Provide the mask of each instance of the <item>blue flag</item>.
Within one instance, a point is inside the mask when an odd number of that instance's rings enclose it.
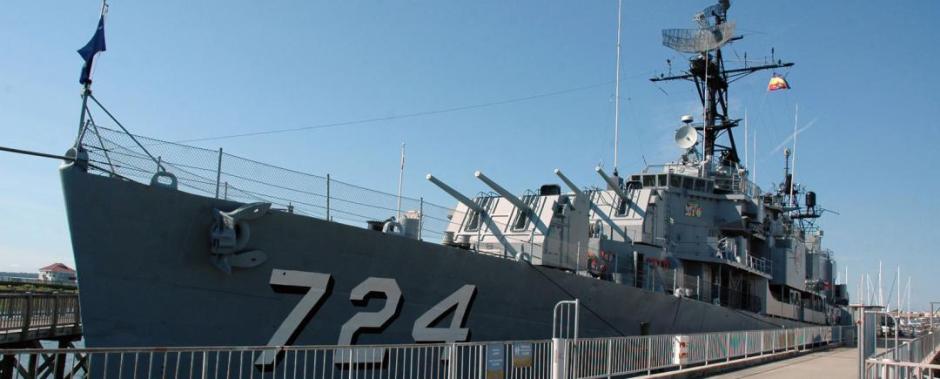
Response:
[[[96,54],[102,51],[106,51],[104,28],[104,16],[102,15],[100,19],[96,30],[92,38],[85,46],[77,51],[81,55],[85,62],[83,66],[80,78],[80,84],[87,84],[91,82],[91,78],[90,78],[93,61]]]

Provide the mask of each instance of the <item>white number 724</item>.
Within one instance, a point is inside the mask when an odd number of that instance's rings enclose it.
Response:
[[[288,270],[274,269],[271,276],[270,283],[275,290],[294,292],[307,288],[307,292],[282,322],[268,342],[267,346],[284,346],[290,344],[296,337],[305,321],[311,319],[317,307],[330,292],[331,275],[327,274]],[[466,341],[469,336],[469,329],[463,327],[469,309],[476,291],[476,285],[464,285],[434,306],[415,321],[412,332],[415,342],[451,342]],[[355,315],[342,326],[337,345],[353,345],[355,336],[362,329],[367,328],[383,330],[399,311],[402,301],[402,292],[395,279],[369,277],[353,289],[350,294],[350,300],[354,302],[363,302],[370,293],[379,293],[385,296],[385,305],[376,313],[360,312]],[[276,354],[262,354],[254,363],[259,366],[269,366],[275,362]],[[449,327],[431,327],[453,309],[453,314]],[[336,351],[348,354],[349,350],[344,349]]]

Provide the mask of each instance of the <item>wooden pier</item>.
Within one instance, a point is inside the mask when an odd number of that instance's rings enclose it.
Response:
[[[0,349],[23,348],[43,348],[41,341],[55,342],[58,348],[69,348],[74,347],[73,343],[82,338],[82,327],[80,317],[80,308],[77,294],[41,293],[15,293],[13,294],[0,294]],[[50,373],[53,378],[63,378],[66,371],[64,362],[58,355],[34,355],[26,362],[20,362],[15,355],[3,354],[0,358],[0,378],[12,378],[15,372],[24,377],[47,377]]]
[[[40,347],[39,341],[46,340],[62,342],[70,342],[80,339],[82,334],[78,294],[41,293],[19,293],[17,294],[0,294],[0,347],[6,348],[27,347]]]

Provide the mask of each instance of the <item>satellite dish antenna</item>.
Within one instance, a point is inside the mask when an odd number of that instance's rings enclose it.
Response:
[[[698,134],[694,127],[688,125],[684,125],[676,131],[675,137],[675,141],[678,146],[683,149],[688,149],[694,146],[698,141]]]

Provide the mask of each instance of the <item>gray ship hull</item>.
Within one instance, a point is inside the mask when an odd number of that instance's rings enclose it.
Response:
[[[380,312],[389,309],[387,296],[370,296],[361,301],[352,301],[353,290],[370,278],[392,278],[402,294],[400,303],[380,326],[363,328],[353,333],[355,344],[413,343],[416,320],[467,284],[475,286],[461,326],[468,329],[466,341],[541,339],[552,337],[552,310],[557,301],[578,298],[581,303],[580,336],[639,335],[646,323],[649,334],[684,333],[789,327],[803,324],[648,291],[524,263],[275,210],[252,222],[248,248],[263,251],[268,260],[254,268],[237,268],[226,274],[210,262],[209,232],[213,222],[213,209],[231,211],[242,204],[86,173],[74,166],[65,166],[61,174],[81,294],[81,309],[86,343],[88,347],[155,346],[267,345],[304,296],[302,288],[300,293],[280,292],[281,287],[271,285],[273,272],[284,270],[329,274],[331,282],[317,305],[303,311],[287,343],[299,345],[340,344],[341,329],[361,312]],[[433,327],[450,324],[448,312]]]

